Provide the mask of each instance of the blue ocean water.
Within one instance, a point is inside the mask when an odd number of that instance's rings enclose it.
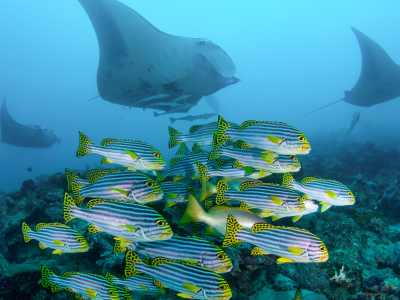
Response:
[[[352,210],[335,208],[322,219],[314,218],[302,227],[326,234],[323,227],[338,221],[343,227],[343,238],[333,244],[344,253],[354,244],[369,238],[367,254],[360,253],[348,276],[355,281],[331,280],[345,263],[339,257],[329,269],[280,269],[276,267],[251,274],[261,283],[252,287],[247,283],[242,286],[244,292],[234,299],[267,299],[269,291],[259,294],[266,282],[271,283],[278,273],[295,281],[294,286],[278,287],[274,290],[283,292],[299,286],[292,272],[311,277],[319,276],[329,279],[313,284],[301,282],[301,286],[332,299],[399,299],[399,244],[398,213],[388,214],[392,206],[398,209],[397,179],[399,170],[398,158],[400,121],[398,115],[400,104],[398,98],[372,107],[359,107],[342,102],[305,117],[306,113],[344,97],[344,90],[352,90],[361,72],[361,56],[358,41],[349,26],[355,27],[381,45],[396,63],[400,63],[399,1],[307,1],[253,1],[135,1],[120,1],[134,9],[158,29],[173,35],[208,39],[221,47],[232,59],[236,67],[236,75],[241,81],[214,94],[221,106],[219,114],[228,120],[240,124],[247,120],[283,121],[299,128],[308,138],[313,148],[310,157],[302,159],[304,175],[343,180],[357,190],[361,198],[360,205]],[[101,163],[98,155],[76,158],[80,130],[98,145],[105,138],[142,140],[155,146],[169,162],[177,150],[168,148],[170,119],[168,115],[155,118],[153,109],[128,108],[99,99],[87,101],[98,94],[96,77],[99,55],[97,38],[89,19],[78,1],[1,1],[0,36],[0,98],[6,95],[9,114],[20,124],[45,126],[61,138],[61,144],[41,149],[15,147],[4,143],[0,143],[0,191],[7,193],[18,191],[24,181],[70,169],[78,170],[92,169]],[[21,245],[22,239],[17,242],[17,219],[27,216],[12,216],[18,207],[42,210],[44,222],[50,222],[51,211],[48,205],[63,196],[53,185],[37,207],[37,200],[29,207],[27,199],[39,199],[38,192],[35,196],[20,195],[15,208],[4,198],[2,205],[11,205],[3,211],[9,219],[2,220],[4,229],[0,236],[5,242],[0,257],[12,264],[20,264],[25,258],[10,258],[11,251],[31,251],[32,245]],[[349,135],[340,142],[340,137],[348,126],[355,111],[361,111],[360,120]],[[178,121],[172,127],[186,133],[191,125],[217,121],[215,117],[206,121],[188,122]],[[0,285],[6,292],[2,299],[9,299],[5,286],[23,283],[14,276],[0,273],[0,277],[7,278]],[[194,115],[213,112],[203,99],[189,113]],[[31,283],[33,269],[20,273]],[[92,262],[100,261],[100,252],[111,249],[97,249]],[[30,299],[44,299],[51,294],[35,294]],[[40,263],[46,262],[39,250],[34,249]],[[379,256],[388,254],[382,262],[369,263]],[[107,271],[108,266],[105,260],[96,265]],[[59,261],[66,267],[69,259],[62,256]],[[80,271],[92,271],[86,264]],[[345,240],[349,234],[354,234],[354,239]],[[354,267],[364,263],[370,267]],[[388,276],[377,270],[387,270]],[[186,114],[173,114],[180,118]],[[60,221],[60,215],[53,221]]]

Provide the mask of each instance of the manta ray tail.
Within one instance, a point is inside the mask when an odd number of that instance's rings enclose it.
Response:
[[[317,109],[310,112],[304,115],[303,116],[303,117],[315,112],[327,107],[332,105],[345,99],[341,99],[339,100],[338,100],[334,102],[329,104]]]
[[[102,96],[100,95],[98,95],[88,100],[88,102],[100,97]]]

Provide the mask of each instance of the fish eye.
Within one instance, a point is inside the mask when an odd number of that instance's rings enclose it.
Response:
[[[301,136],[298,137],[298,140],[302,142],[306,141],[305,140],[305,137],[301,135]]]
[[[326,247],[324,246],[320,246],[320,251],[325,252],[326,252]]]
[[[348,193],[349,196],[352,196],[352,192],[350,190]]]
[[[75,240],[79,243],[83,243],[84,239],[82,238],[78,238]]]
[[[149,187],[153,187],[154,185],[154,183],[150,181],[148,181],[147,183],[146,181],[146,186]]]
[[[158,220],[156,223],[157,225],[161,227],[165,226],[165,222],[162,220]]]
[[[159,158],[160,156],[160,154],[156,152],[154,152],[153,155],[155,158]]]
[[[292,155],[288,157],[292,160],[296,160],[297,158],[294,156]]]
[[[298,196],[296,199],[297,202],[300,202],[301,200],[300,196],[299,198]]]
[[[227,289],[228,289],[228,285],[226,284],[220,284],[218,287],[219,289],[223,291]]]
[[[120,294],[118,294],[114,291],[113,290],[109,290],[108,293],[109,295],[113,296],[117,296]]]
[[[217,259],[222,260],[225,258],[225,254],[221,253],[220,252],[217,256]]]

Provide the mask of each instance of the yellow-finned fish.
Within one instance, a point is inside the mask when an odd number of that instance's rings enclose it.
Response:
[[[242,242],[250,243],[256,247],[252,250],[251,255],[265,255],[272,254],[280,257],[277,262],[279,264],[291,262],[309,263],[316,262],[323,262],[327,261],[329,257],[327,249],[323,242],[316,236],[306,230],[293,227],[274,226],[266,223],[252,225],[251,232],[246,231],[232,215],[228,215],[227,230],[223,243],[223,247],[227,247]]]
[[[355,198],[352,192],[346,186],[339,182],[332,180],[328,180],[311,177],[307,177],[302,180],[301,183],[296,182],[293,177],[290,173],[285,173],[283,179],[282,185],[303,193],[307,196],[304,199],[320,201],[322,205],[321,212],[323,212],[330,208],[332,205],[337,206],[342,206],[353,205],[355,202]]]
[[[191,194],[188,201],[188,205],[184,214],[180,221],[181,224],[196,222],[203,222],[207,224],[206,233],[212,235],[225,235],[226,231],[226,224],[227,218],[229,214],[233,215],[237,218],[239,223],[246,229],[250,230],[255,223],[267,223],[263,219],[250,211],[246,209],[231,207],[221,206],[217,206],[213,207],[207,212],[203,209],[195,198]]]
[[[36,225],[36,231],[31,230],[27,224],[24,221],[22,224],[22,228],[23,236],[26,243],[33,239],[39,241],[39,247],[42,249],[49,248],[54,249],[53,254],[73,253],[86,252],[89,250],[89,246],[86,240],[83,235],[66,225],[59,223],[40,223]]]

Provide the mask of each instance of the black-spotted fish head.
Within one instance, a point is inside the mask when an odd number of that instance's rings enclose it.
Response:
[[[205,251],[203,255],[203,266],[210,269],[215,272],[218,273],[225,273],[230,272],[233,266],[232,262],[225,252],[221,249],[211,249],[206,251]]]
[[[173,234],[172,230],[169,224],[163,216],[154,211],[154,213],[148,215],[142,225],[142,234],[145,238],[145,239],[149,241],[166,240],[171,238]]]
[[[286,173],[287,172],[296,172],[300,171],[301,167],[301,165],[299,161],[296,156],[292,155],[278,155],[272,165],[279,166],[280,172]]]
[[[163,198],[163,192],[159,185],[155,181],[149,177],[144,175],[137,180],[133,183],[130,193],[128,195],[128,199],[132,200],[136,202],[144,204],[160,200]]]

